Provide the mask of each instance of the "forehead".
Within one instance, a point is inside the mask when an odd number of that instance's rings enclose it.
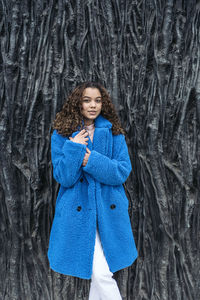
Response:
[[[94,97],[101,97],[101,95],[100,91],[96,88],[91,88],[90,87],[86,88],[83,92],[83,96]]]

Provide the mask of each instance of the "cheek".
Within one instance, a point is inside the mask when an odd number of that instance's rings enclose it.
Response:
[[[87,108],[87,106],[84,102],[82,105],[82,111],[85,111]]]

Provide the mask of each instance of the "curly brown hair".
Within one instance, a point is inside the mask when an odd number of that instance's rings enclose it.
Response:
[[[126,131],[122,127],[114,106],[109,95],[107,91],[103,86],[103,85],[97,82],[86,81],[78,85],[72,92],[68,97],[63,106],[61,111],[56,114],[56,118],[53,122],[53,129],[56,129],[58,133],[63,136],[67,136],[71,135],[75,131],[77,131],[78,125],[81,131],[83,128],[83,115],[81,114],[82,100],[83,91],[88,87],[92,88],[96,88],[100,91],[102,98],[102,106],[101,113],[103,117],[104,117],[112,123],[112,131],[113,135],[117,135],[121,133],[126,135]]]

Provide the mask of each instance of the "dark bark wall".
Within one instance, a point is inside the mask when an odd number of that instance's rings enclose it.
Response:
[[[193,300],[200,299],[200,258],[199,253],[200,229],[199,188],[200,178],[199,149],[200,107],[200,5],[197,1],[180,0],[156,1],[146,0],[125,1],[121,0],[22,1],[0,0],[0,99],[0,246],[0,299],[10,300],[19,299],[47,300],[68,299],[88,299],[89,281],[55,273],[49,269],[47,254],[49,234],[53,218],[58,185],[53,178],[50,154],[50,139],[52,122],[71,90],[82,80],[100,80],[107,88],[111,95],[123,125],[128,131],[128,144],[133,167],[133,171],[126,182],[127,192],[130,202],[130,215],[139,255],[139,259],[130,267],[115,273],[124,300]]]

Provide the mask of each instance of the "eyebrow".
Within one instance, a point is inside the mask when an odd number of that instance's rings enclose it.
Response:
[[[83,96],[83,98],[92,98],[88,96],[87,96]],[[101,96],[97,96],[99,97],[95,97],[98,98],[103,98]]]

